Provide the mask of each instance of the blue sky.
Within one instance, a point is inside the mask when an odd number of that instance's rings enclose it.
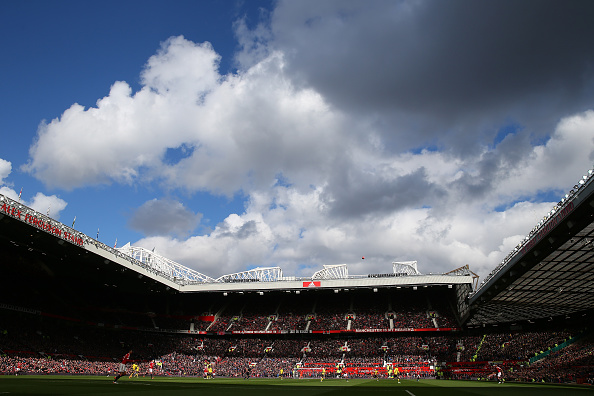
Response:
[[[154,54],[163,40],[180,34],[191,40],[211,42],[222,56],[220,67],[224,73],[234,70],[233,54],[237,46],[232,26],[240,18],[254,22],[260,15],[260,7],[270,7],[269,1],[253,1],[247,6],[241,2],[207,1],[179,1],[165,7],[163,1],[110,1],[102,3],[67,1],[52,3],[42,1],[20,2],[4,2],[0,7],[2,22],[2,47],[4,51],[2,90],[5,94],[0,97],[4,146],[2,158],[18,166],[26,159],[40,121],[54,119],[75,102],[87,107],[94,106],[98,98],[105,96],[115,81],[126,81],[135,89],[139,89],[139,73],[149,57]],[[76,215],[78,228],[91,236],[97,236],[92,231],[96,223],[102,242],[109,244],[119,236],[119,240],[131,241],[143,235],[126,227],[126,217],[150,196],[161,195],[149,186],[121,186],[117,184],[65,191],[53,189],[46,190],[41,182],[21,174],[20,178],[12,182],[15,190],[22,188],[24,197],[43,191],[55,193],[68,201],[67,209],[61,212],[59,219],[69,225]],[[228,213],[243,210],[243,197],[241,193],[225,200],[202,193],[201,197],[186,201],[190,209],[208,212],[207,222],[199,231],[224,219]],[[107,222],[101,221],[109,211],[115,215]],[[88,210],[89,202],[96,210]]]
[[[594,73],[591,47],[593,6],[587,3],[521,0],[486,3],[467,0],[417,2],[413,1],[159,1],[87,2],[4,1],[0,5],[0,137],[0,193],[17,198],[21,187],[23,202],[69,225],[76,215],[75,228],[110,245],[132,242],[213,277],[259,266],[280,266],[286,275],[307,275],[327,264],[348,264],[351,274],[391,272],[391,261],[417,260],[421,272],[444,272],[468,264],[478,274],[487,274],[594,163]]]

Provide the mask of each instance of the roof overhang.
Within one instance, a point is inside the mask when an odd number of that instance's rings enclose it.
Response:
[[[461,284],[472,284],[472,275],[414,275],[412,276],[401,276],[379,277],[367,276],[355,277],[344,279],[333,279],[315,280],[311,278],[301,278],[294,280],[283,280],[271,282],[241,282],[219,283],[203,283],[192,285],[185,285],[180,288],[180,292],[227,292],[250,291],[277,291],[281,290],[294,291],[299,291],[319,289],[329,289],[337,291],[365,288],[371,289],[378,288],[408,288],[436,286],[451,286]]]
[[[594,309],[594,183],[591,177],[589,182],[579,188],[570,201],[560,208],[519,248],[514,256],[490,275],[486,281],[469,299],[469,313],[466,319],[467,326],[521,321],[566,315]]]

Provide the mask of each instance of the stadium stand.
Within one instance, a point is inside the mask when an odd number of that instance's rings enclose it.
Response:
[[[578,381],[591,381],[593,340],[590,336],[531,365],[530,358],[566,341],[571,337],[584,333],[584,328],[575,324],[568,328],[532,331],[497,332],[492,328],[487,334],[474,335],[463,332],[441,333],[433,330],[420,335],[413,332],[351,334],[347,337],[340,334],[297,333],[292,337],[277,334],[250,336],[228,332],[221,337],[213,333],[199,335],[153,328],[141,330],[132,327],[67,317],[21,307],[3,305],[0,325],[0,343],[1,349],[0,372],[11,374],[22,373],[61,374],[78,374],[83,373],[110,375],[116,369],[120,355],[129,348],[134,350],[134,358],[145,372],[149,361],[160,361],[159,375],[203,375],[205,362],[210,362],[217,376],[243,376],[247,366],[252,367],[251,376],[274,377],[281,370],[303,377],[319,376],[321,368],[327,366],[328,373],[334,373],[336,364],[343,363],[348,374],[353,377],[369,376],[376,368],[385,378],[387,362],[398,366],[403,376],[411,376],[457,378],[485,378],[493,371],[490,362],[498,361],[505,368],[507,380]],[[138,319],[138,313],[120,312],[118,317],[128,324]],[[424,318],[412,325],[422,329]]]
[[[212,367],[215,376],[241,376],[274,377],[280,374],[298,377],[319,376],[323,368],[333,376],[341,366],[350,377],[370,376],[376,370],[385,378],[389,365],[397,366],[404,377],[493,379],[495,363],[503,369],[505,380],[591,383],[594,377],[594,340],[592,330],[594,306],[590,291],[594,285],[594,257],[591,243],[594,238],[594,185],[589,176],[572,190],[509,256],[476,288],[476,279],[466,265],[447,274],[422,275],[413,263],[393,263],[396,273],[352,277],[344,265],[328,266],[307,279],[284,277],[278,268],[256,269],[214,279],[138,248],[113,249],[0,194],[0,349],[0,372],[6,374],[114,374],[123,355],[132,348],[134,360],[146,374],[149,362],[157,362],[157,375],[178,376],[205,376],[205,368]]]

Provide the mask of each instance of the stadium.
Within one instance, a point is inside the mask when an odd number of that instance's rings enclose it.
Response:
[[[329,265],[307,277],[285,276],[280,268],[259,268],[214,278],[174,262],[147,249],[133,246],[110,247],[5,196],[0,196],[0,245],[2,250],[0,306],[0,372],[6,375],[92,375],[110,384],[123,355],[132,350],[132,360],[141,376],[147,375],[150,364],[157,378],[282,379],[293,381],[351,380],[436,381],[459,380],[514,383],[554,383],[591,384],[594,378],[594,341],[591,330],[594,304],[594,177],[592,168],[483,281],[466,265],[443,274],[423,274],[415,261],[386,263],[386,273],[350,275],[347,265]]]

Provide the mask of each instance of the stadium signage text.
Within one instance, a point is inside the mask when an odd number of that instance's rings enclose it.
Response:
[[[30,224],[42,230],[59,237],[79,246],[83,246],[83,239],[67,231],[63,231],[59,228],[28,213],[25,214],[24,219],[22,219],[22,213],[20,209],[3,203],[3,204],[0,210],[5,213],[20,220]]]
[[[520,250],[521,255],[525,254],[531,249],[543,238],[564,219],[568,215],[573,211],[574,207],[573,201],[571,201],[554,217],[547,223],[535,234],[533,238],[526,243]]]
[[[32,314],[41,315],[41,311],[36,310],[7,304],[2,303],[1,305],[0,303],[0,309],[4,309],[27,313]]]
[[[355,329],[354,332],[359,333],[366,333],[385,332],[412,332],[416,330],[415,328],[395,328],[393,329]],[[434,330],[436,329],[431,329]]]

